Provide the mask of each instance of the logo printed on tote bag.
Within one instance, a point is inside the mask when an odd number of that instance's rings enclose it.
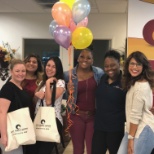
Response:
[[[15,129],[11,131],[12,135],[17,135],[27,133],[28,129],[29,128],[21,128],[23,127],[19,124],[17,124],[16,126],[15,124]]]
[[[45,124],[45,120],[43,118],[41,121],[41,124]]]
[[[40,124],[36,124],[36,129],[38,129],[49,130],[51,127],[51,125],[44,124],[46,123],[45,119],[41,119]]]
[[[19,124],[18,125],[17,123],[16,128],[18,131],[21,127],[21,125]]]

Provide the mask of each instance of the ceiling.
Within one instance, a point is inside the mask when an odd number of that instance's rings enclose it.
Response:
[[[59,0],[0,0],[0,13],[46,13],[50,12],[52,7],[54,3],[58,1]],[[98,14],[105,13],[126,13],[127,11],[127,6],[128,0],[89,0],[89,1],[91,5],[91,9],[90,13],[100,13]]]

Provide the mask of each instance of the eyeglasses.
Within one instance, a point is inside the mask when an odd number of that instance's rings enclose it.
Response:
[[[132,62],[128,64],[130,65],[128,66],[134,67],[135,66],[139,68],[143,66],[141,63],[136,63]]]

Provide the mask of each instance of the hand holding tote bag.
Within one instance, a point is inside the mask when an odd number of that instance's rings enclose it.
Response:
[[[23,105],[19,104],[18,105],[20,109],[14,111],[7,114],[7,127],[8,143],[5,149],[5,151],[10,151],[17,148],[21,145],[34,144],[36,142],[36,138],[34,129],[32,121],[30,116],[29,107],[21,108],[22,106]],[[16,103],[19,103],[20,101],[21,100],[17,100],[18,97],[16,93]]]
[[[42,106],[40,106],[34,120],[34,125],[36,137],[37,142],[38,141],[42,141],[55,142],[60,143],[60,137],[57,127],[55,111],[54,104],[55,100],[56,86],[56,82],[53,83],[52,101],[52,107],[50,106],[46,107],[48,106],[43,106],[43,102],[41,102]]]

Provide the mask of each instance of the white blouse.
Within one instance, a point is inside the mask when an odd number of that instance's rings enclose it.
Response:
[[[150,126],[153,131],[154,131],[154,116],[151,112],[150,109],[152,108],[153,104],[153,97],[152,90],[148,82],[136,82],[134,86],[130,86],[132,87],[128,90],[126,97],[126,132],[130,133],[129,132],[130,127],[130,123],[137,124],[138,126],[137,131],[135,135],[136,138],[138,138],[140,134],[146,125]]]
[[[62,99],[63,95],[64,94],[66,89],[65,90],[65,81],[60,79],[59,79],[56,84],[57,89],[59,87],[60,87],[64,88],[64,90],[63,94],[59,97],[55,100],[55,107],[54,105],[55,109],[55,112],[56,116],[60,121],[63,125],[63,122],[61,114],[61,109]],[[38,110],[41,103],[41,99],[38,99],[37,104],[36,102],[35,114],[36,114]],[[45,85],[38,91],[44,91],[45,93]],[[43,100],[43,105],[46,106],[47,106],[44,98]]]

